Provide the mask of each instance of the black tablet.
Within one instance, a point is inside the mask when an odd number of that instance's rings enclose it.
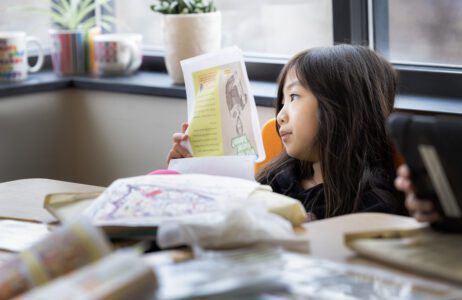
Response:
[[[395,113],[390,116],[388,123],[392,137],[399,151],[402,155],[410,169],[412,181],[418,198],[432,200],[439,212],[443,217],[443,221],[431,225],[438,229],[453,232],[462,232],[462,117],[434,116],[429,116]]]

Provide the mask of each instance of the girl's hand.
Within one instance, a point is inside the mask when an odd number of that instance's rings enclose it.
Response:
[[[436,212],[432,202],[428,200],[417,199],[414,192],[414,188],[411,181],[410,176],[410,172],[409,168],[405,165],[401,165],[397,171],[397,177],[395,180],[395,187],[406,194],[405,204],[410,213],[417,221],[422,222],[434,222],[439,221],[441,217],[438,212]]]
[[[182,143],[180,142],[187,140],[189,136],[184,132],[186,131],[188,127],[188,123],[184,122],[181,126],[181,133],[174,133],[173,136],[173,145],[171,150],[169,151],[167,159],[167,163],[169,163],[171,159],[184,158],[188,157],[192,157],[191,153],[185,148],[179,144]]]

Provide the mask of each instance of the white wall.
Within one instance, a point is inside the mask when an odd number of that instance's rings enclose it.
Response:
[[[19,96],[0,98],[0,182],[22,178],[41,177],[105,186],[117,178],[144,174],[152,170],[166,167],[165,159],[172,142],[172,134],[179,130],[181,122],[186,121],[186,100],[178,99],[74,89],[45,93],[39,93]],[[273,117],[273,108],[258,107],[258,111],[261,123]]]
[[[55,178],[60,177],[67,178],[71,177],[71,167],[61,163],[72,157],[72,153],[69,148],[68,137],[72,136],[71,128],[68,121],[70,109],[69,108],[70,102],[65,100],[70,93],[66,91],[58,93],[40,93],[14,97],[0,98],[0,182],[15,179],[29,177],[38,177]]]

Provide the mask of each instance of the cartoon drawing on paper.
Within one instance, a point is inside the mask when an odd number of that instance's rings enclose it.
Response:
[[[240,116],[244,108],[248,101],[247,96],[244,92],[241,81],[240,81],[236,72],[232,72],[234,73],[227,79],[226,84],[226,91],[225,91],[227,107],[230,114],[236,121],[235,127],[237,135],[243,135],[243,125]]]
[[[248,106],[248,96],[244,89],[242,81],[237,71],[230,69],[224,69],[223,71],[224,77],[226,81],[225,88],[226,106],[231,117],[233,119],[235,132],[231,138],[231,146],[237,155],[255,155],[256,153],[250,142],[250,140],[244,132],[244,127],[242,119],[244,112]]]
[[[106,221],[126,218],[149,217],[176,217],[213,212],[218,210],[218,202],[212,197],[189,190],[186,188],[175,188],[144,184],[128,184],[112,190],[108,199],[96,212],[93,216],[96,220]]]

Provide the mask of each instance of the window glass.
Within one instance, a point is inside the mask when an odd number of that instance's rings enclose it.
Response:
[[[390,60],[394,62],[415,63],[442,65],[462,65],[462,53],[461,49],[462,31],[462,1],[454,0],[389,0],[389,50]]]
[[[333,43],[332,0],[216,0],[217,8],[222,14],[222,46],[237,45],[247,53],[259,56],[281,57],[286,58],[301,50],[316,46],[327,46]],[[117,19],[116,32],[137,32],[143,34],[144,44],[146,48],[163,50],[162,15],[152,12],[149,7],[156,1],[152,0],[112,0],[114,4],[114,12]],[[24,31],[30,35],[34,35],[41,39],[47,48],[50,44],[48,30],[51,26],[48,16],[27,11],[20,8],[26,5],[48,9],[48,1],[26,0],[0,0],[0,31]]]
[[[247,53],[251,53],[260,56],[269,56],[286,57],[304,49],[315,46],[333,45],[332,0],[216,0],[218,10],[222,12],[222,43],[224,47],[233,45],[237,45]],[[134,1],[116,0],[116,15],[119,21],[118,32],[141,32],[144,37],[144,43],[147,47],[162,49],[163,42],[161,15],[151,11],[149,7],[155,1],[149,0],[140,0]]]
[[[25,6],[33,6],[47,9],[48,5],[47,1],[27,0],[0,0],[0,31],[24,31],[29,35],[33,35],[40,39],[45,47],[49,47],[50,43],[48,35],[48,29],[51,28],[49,17],[43,14],[35,13],[24,9]]]

